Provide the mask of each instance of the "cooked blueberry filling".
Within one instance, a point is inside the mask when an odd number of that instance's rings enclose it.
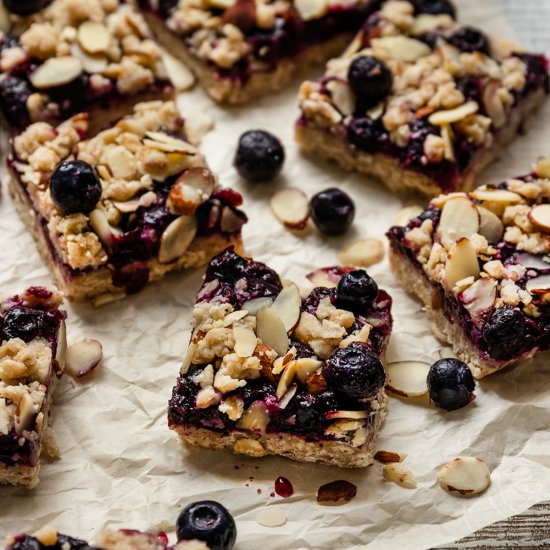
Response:
[[[448,42],[463,52],[473,52],[478,51],[490,56],[490,44],[485,34],[474,28],[466,26],[453,33],[448,39]]]
[[[26,106],[27,99],[32,93],[32,89],[27,81],[17,76],[7,76],[0,80],[0,107],[5,117],[9,123],[18,126],[23,126],[29,123],[29,118]]]
[[[46,548],[49,550],[92,550],[92,547],[85,541],[61,534],[57,534],[57,542],[53,545],[45,545],[36,538],[32,536],[24,534],[15,536],[15,542],[7,548],[10,550],[45,550]]]

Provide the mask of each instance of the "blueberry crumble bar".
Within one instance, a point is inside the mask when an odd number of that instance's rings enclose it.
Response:
[[[380,4],[379,0],[236,0],[138,0],[159,40],[175,55],[181,58],[197,75],[204,88],[215,100],[230,103],[243,103],[255,97],[281,89],[297,71],[313,63],[322,63],[345,48],[368,14]]]
[[[221,187],[195,146],[186,141],[183,121],[174,102],[154,101],[136,105],[133,112],[108,129],[86,140],[81,137],[87,133],[89,118],[87,114],[78,114],[56,127],[44,122],[34,123],[13,139],[8,164],[11,174],[11,191],[21,216],[33,233],[40,252],[62,291],[70,298],[76,300],[95,298],[98,304],[137,292],[149,282],[160,278],[170,270],[201,266],[231,243],[241,248],[241,227],[247,218],[238,208],[243,198],[231,189]]]
[[[182,441],[198,446],[231,450],[236,453],[259,457],[269,454],[284,456],[298,461],[319,462],[345,467],[364,467],[372,463],[373,446],[386,412],[385,373],[382,363],[392,324],[390,296],[378,287],[365,271],[337,268],[331,270],[337,283],[336,288],[318,287],[302,293],[294,283],[282,281],[274,271],[264,264],[245,259],[229,249],[210,261],[194,310],[194,329],[188,351],[169,404],[169,426],[178,433]]]
[[[433,197],[443,192],[468,191],[473,188],[477,176],[520,131],[528,117],[542,104],[549,92],[548,61],[544,56],[519,52],[471,27],[460,25],[454,18],[454,10],[448,1],[430,2],[426,0],[404,1],[390,0],[371,16],[343,55],[328,62],[325,75],[319,81],[303,83],[300,90],[301,116],[296,125],[296,137],[303,150],[336,160],[345,168],[376,176],[394,191],[414,191]]]
[[[448,341],[459,358],[469,364],[476,378],[480,378],[519,361],[529,358],[550,347],[550,160],[544,159],[536,163],[532,172],[526,176],[511,179],[499,185],[483,186],[468,194],[454,193],[433,199],[427,209],[404,226],[392,227],[388,233],[391,246],[390,261],[394,274],[403,287],[420,298],[440,337]]]
[[[153,41],[142,15],[129,4],[119,0],[54,0],[42,9],[24,17],[12,14],[4,17],[4,25],[9,27],[0,30],[0,109],[11,128],[23,128],[32,122],[43,121],[56,124],[81,111],[93,112],[91,119],[95,129],[100,130],[109,122],[127,113],[135,102],[153,99],[171,99],[173,89],[162,61],[160,48]],[[46,2],[32,2],[37,9]]]
[[[41,287],[31,287],[21,294],[0,302],[0,484],[20,485],[30,489],[35,487],[39,481],[40,455],[43,450],[53,455],[56,450],[52,431],[48,428],[50,407],[54,389],[63,371],[66,346],[65,327],[65,313],[59,309],[62,299],[61,293]],[[53,446],[48,448],[48,442]]]

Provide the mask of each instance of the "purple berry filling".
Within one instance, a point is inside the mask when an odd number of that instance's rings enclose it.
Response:
[[[6,550],[45,550],[46,548],[49,550],[92,550],[92,547],[85,541],[61,534],[58,534],[56,543],[53,545],[45,545],[36,538],[30,535],[24,534],[15,536],[15,542],[8,546]]]

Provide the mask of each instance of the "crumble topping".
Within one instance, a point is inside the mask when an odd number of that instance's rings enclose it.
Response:
[[[34,381],[27,385],[23,384],[12,385],[0,379],[0,434],[8,434],[14,426],[25,439],[32,438],[32,432],[28,432],[26,423],[16,425],[16,415],[17,411],[26,411],[26,416],[33,416],[41,410],[46,394],[46,387],[37,381]],[[40,422],[37,416],[37,429],[40,430]],[[18,413],[19,419],[21,419],[21,412]],[[25,429],[17,429],[20,427]]]
[[[35,380],[43,384],[47,382],[52,356],[51,348],[45,341],[39,340],[34,340],[27,344],[22,340],[18,338],[14,338],[3,342],[0,346],[0,379],[6,383],[11,385],[31,380]]]

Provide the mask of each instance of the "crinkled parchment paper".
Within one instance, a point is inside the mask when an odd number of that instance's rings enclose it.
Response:
[[[547,354],[480,382],[475,403],[451,414],[392,398],[377,448],[408,453],[405,464],[415,473],[419,488],[410,491],[383,481],[380,464],[358,471],[301,464],[278,458],[251,459],[205,450],[181,449],[176,437],[167,429],[166,406],[189,336],[190,314],[202,273],[173,274],[127,300],[98,309],[85,305],[69,305],[68,336],[73,341],[86,336],[103,341],[105,360],[94,376],[79,382],[64,376],[56,392],[53,416],[63,459],[43,464],[40,486],[34,491],[0,487],[0,534],[35,530],[47,522],[62,532],[91,539],[104,527],[156,528],[167,520],[173,525],[180,508],[197,499],[215,499],[227,505],[238,521],[238,549],[293,549],[393,548],[422,549],[453,541],[481,527],[521,511],[550,496],[550,456],[547,449],[550,420],[550,367]],[[321,161],[300,157],[293,142],[292,124],[296,116],[297,81],[285,93],[262,99],[250,107],[227,110],[215,106],[197,89],[180,97],[184,112],[204,109],[216,119],[215,129],[204,138],[204,152],[224,183],[243,191],[250,222],[245,229],[245,245],[257,260],[268,262],[285,277],[300,279],[311,269],[337,263],[337,251],[346,243],[362,235],[382,238],[394,216],[406,204],[379,186]],[[286,185],[300,186],[309,194],[336,184],[352,195],[358,207],[353,231],[341,239],[327,239],[312,230],[299,237],[283,229],[270,213],[268,199],[273,190]],[[386,262],[369,269],[380,285],[393,294],[395,325],[388,360],[415,359],[433,361],[440,357],[441,346],[433,337],[420,305],[396,287]],[[1,266],[0,277],[2,296],[36,283],[49,283],[48,273],[36,253],[34,243],[17,216],[6,191],[0,205]],[[283,176],[273,185],[251,186],[240,181],[231,165],[238,134],[255,126],[270,130],[282,137],[288,154]],[[435,482],[438,466],[459,455],[481,456],[492,470],[492,485],[485,494],[469,500],[449,496]],[[492,181],[526,171],[537,156],[550,152],[550,104],[525,136],[508,150],[501,161],[484,174],[483,181]],[[459,3],[461,17],[503,37],[511,35],[502,15],[490,1],[464,0]],[[344,478],[358,485],[357,498],[341,507],[323,507],[315,502],[316,489],[323,483]],[[285,526],[276,528],[261,527],[255,520],[259,508],[267,506],[281,507],[289,518]],[[288,499],[270,497],[275,479],[282,474],[294,482],[295,494]]]

